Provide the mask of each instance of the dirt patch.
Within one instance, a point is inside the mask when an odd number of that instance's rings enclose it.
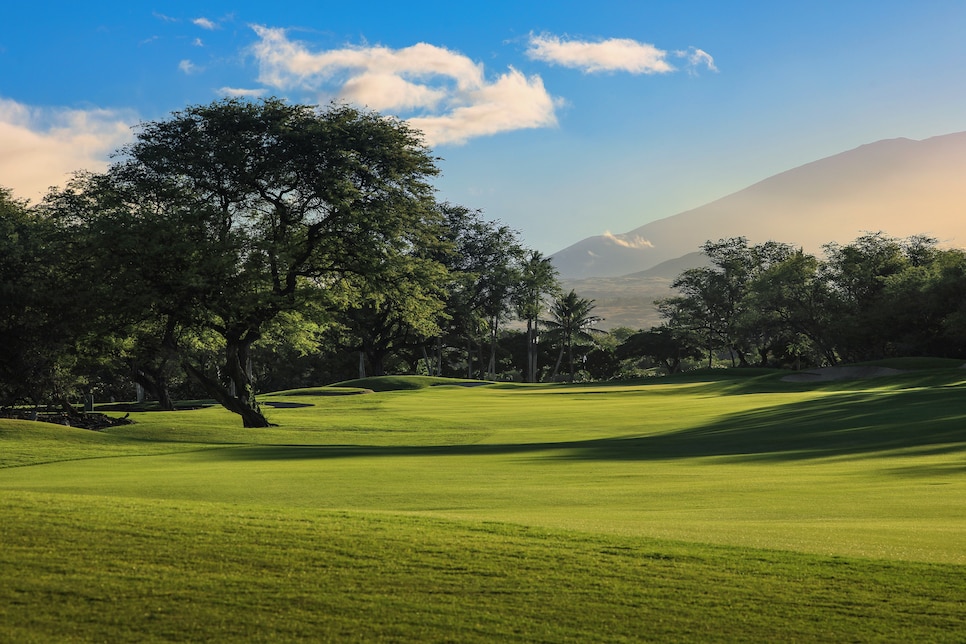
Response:
[[[117,418],[94,412],[87,412],[70,415],[60,412],[40,412],[21,410],[1,410],[0,418],[28,420],[56,424],[89,430],[98,431],[115,426],[133,424],[134,421],[130,420],[126,414],[123,418]]]
[[[896,375],[905,372],[901,370],[885,367],[865,366],[840,366],[836,367],[828,367],[799,372],[785,376],[781,380],[787,382],[823,382],[854,379],[862,379]]]

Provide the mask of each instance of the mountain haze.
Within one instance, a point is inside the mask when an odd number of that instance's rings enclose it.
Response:
[[[698,250],[705,241],[745,235],[752,244],[773,240],[801,246],[808,252],[819,253],[822,244],[832,241],[846,243],[866,232],[880,231],[899,238],[923,233],[937,238],[943,246],[966,246],[966,131],[917,141],[903,138],[878,141],[780,173],[737,192],[691,210],[646,224],[621,235],[592,236],[554,254],[552,258],[564,278],[612,277],[638,273]]]

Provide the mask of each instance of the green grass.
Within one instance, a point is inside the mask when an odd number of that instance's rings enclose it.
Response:
[[[15,494],[4,498],[3,511],[19,520],[3,523],[0,567],[30,572],[7,578],[0,590],[0,618],[7,641],[100,641],[231,640],[608,641],[661,640],[956,641],[966,627],[962,609],[962,580],[948,566],[821,558],[770,551],[724,548],[550,530],[493,522],[453,522],[402,516],[61,495]]]
[[[362,395],[330,395],[329,388],[266,395],[270,417],[280,427],[244,431],[234,416],[218,408],[132,414],[138,423],[95,432],[30,422],[0,422],[0,574],[0,640],[392,640],[659,641],[760,640],[958,641],[966,623],[966,370],[934,367],[869,381],[783,383],[778,373],[721,371],[627,384],[442,386],[430,379],[392,378],[340,384],[371,391]]]

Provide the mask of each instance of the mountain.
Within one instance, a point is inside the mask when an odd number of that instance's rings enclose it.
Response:
[[[772,240],[790,243],[816,254],[827,241],[846,243],[866,232],[880,231],[898,238],[924,233],[939,239],[944,246],[966,246],[966,131],[917,141],[904,138],[881,140],[789,170],[705,205],[642,226],[624,234],[590,237],[552,255],[553,260],[563,278],[611,277],[634,274],[697,251],[705,241],[745,235],[752,244]]]
[[[710,265],[710,259],[701,252],[693,252],[678,258],[672,259],[635,274],[613,277],[593,277],[577,279],[562,279],[561,284],[565,292],[573,289],[582,297],[594,300],[594,314],[603,318],[598,327],[607,330],[622,326],[635,329],[646,328],[659,325],[662,319],[653,301],[674,295],[670,283],[686,269]]]
[[[710,258],[700,251],[696,251],[674,259],[665,261],[651,268],[625,276],[631,278],[647,278],[672,280],[686,270],[693,268],[711,266]]]

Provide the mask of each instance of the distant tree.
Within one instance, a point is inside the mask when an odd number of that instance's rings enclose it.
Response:
[[[672,287],[680,292],[680,295],[656,301],[657,308],[665,319],[665,324],[681,336],[693,337],[696,343],[704,349],[710,367],[717,349],[728,347],[728,290],[723,276],[710,267],[699,267],[686,270],[672,282]]]
[[[400,256],[397,260],[397,268],[377,283],[357,276],[347,277],[344,283],[348,289],[345,308],[339,311],[337,325],[342,331],[342,347],[365,354],[371,369],[371,375],[377,376],[386,375],[385,360],[391,353],[421,347],[430,339],[439,335],[441,322],[445,316],[445,302],[443,298],[448,280],[446,270],[441,264],[416,256]]]
[[[526,382],[536,382],[538,371],[538,324],[539,318],[546,308],[546,298],[555,294],[559,291],[557,272],[550,258],[544,256],[538,251],[531,250],[520,264],[519,281],[513,297],[518,317],[526,322],[527,349],[527,367],[524,378]]]
[[[596,334],[604,334],[602,330],[595,327],[602,319],[592,313],[595,307],[594,300],[580,297],[575,291],[571,290],[554,301],[550,310],[551,318],[546,322],[551,334],[556,337],[560,346],[557,360],[553,373],[553,377],[557,376],[565,351],[568,359],[569,373],[569,381],[573,382],[575,373],[574,350],[575,344],[582,342],[592,343]]]
[[[814,355],[816,362],[823,361],[833,365],[838,361],[834,341],[830,335],[830,325],[835,315],[831,292],[821,270],[821,262],[814,256],[797,250],[784,260],[771,265],[755,279],[751,287],[750,305],[771,321],[776,337],[783,345],[782,350],[799,365],[803,357]]]
[[[768,360],[768,354],[781,344],[778,338],[781,334],[777,326],[777,320],[754,304],[751,296],[754,283],[769,267],[786,259],[792,252],[792,247],[786,244],[770,241],[756,245],[750,245],[744,236],[704,243],[702,250],[710,259],[712,268],[717,274],[723,297],[719,311],[723,328],[723,338],[733,360],[744,366],[748,364],[750,355],[758,354],[760,366],[765,366]]]
[[[737,237],[706,242],[701,249],[710,260],[710,266],[690,269],[678,276],[672,285],[681,295],[662,300],[657,303],[669,326],[681,333],[685,331],[700,335],[707,351],[709,367],[717,350],[727,351],[733,364],[748,365],[751,356],[757,356],[758,364],[767,365],[770,356],[782,352],[784,344],[782,322],[776,314],[755,304],[755,289],[763,275],[773,266],[786,260],[794,251],[789,245],[771,241],[756,245],[749,245],[745,237]]]
[[[489,350],[489,358],[485,367],[492,373],[495,369],[497,347],[502,323],[510,317],[510,308],[515,286],[519,279],[519,264],[525,253],[516,232],[507,226],[483,218],[481,212],[445,202],[440,208],[443,218],[442,238],[448,244],[434,257],[448,268],[449,276],[446,299],[446,321],[452,341],[465,347],[466,377],[471,378],[474,373],[474,357],[485,340]],[[437,346],[437,362],[441,374],[443,346],[441,342]],[[482,372],[484,365],[482,358],[478,361]]]
[[[903,241],[878,232],[865,234],[848,244],[843,245],[832,243],[824,246],[826,257],[823,267],[823,276],[829,285],[830,297],[829,308],[835,313],[830,322],[830,335],[839,355],[850,362],[881,358],[891,354],[894,340],[892,318],[894,310],[887,295],[887,286],[890,280],[895,280],[912,265]],[[914,243],[916,258],[923,255],[923,240],[917,237]]]
[[[617,349],[617,357],[624,359],[635,357],[647,357],[659,362],[664,366],[666,373],[673,374],[680,370],[682,362],[687,359],[700,359],[702,355],[702,347],[692,342],[693,337],[686,333],[680,333],[667,326],[662,326],[638,332],[628,337]]]

